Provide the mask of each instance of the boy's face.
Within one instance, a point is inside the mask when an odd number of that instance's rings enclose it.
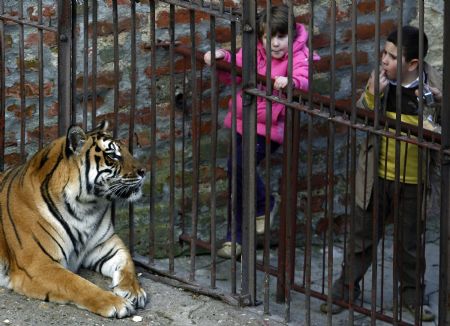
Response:
[[[382,61],[381,59],[382,64],[381,68],[384,72],[388,79],[395,81],[397,78],[397,47],[393,42],[386,41],[384,49],[382,55]],[[402,63],[402,77],[408,72],[408,65],[405,60],[403,55],[401,65]]]
[[[280,59],[284,57],[288,52],[288,36],[287,34],[285,35],[277,34],[271,37],[271,55],[273,58]],[[267,44],[266,39],[266,34],[265,32],[262,38],[262,42],[265,49]]]

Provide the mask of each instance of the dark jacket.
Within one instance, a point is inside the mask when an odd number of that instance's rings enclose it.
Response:
[[[378,166],[378,161],[375,160],[375,152],[374,150],[375,138],[373,133],[369,133],[368,139],[365,139],[361,142],[359,147],[355,181],[356,185],[355,194],[356,205],[366,210],[372,195],[373,184],[375,180],[374,169],[374,165]],[[430,65],[424,62],[424,70],[427,75],[428,84],[432,87],[442,90],[442,76]],[[433,121],[437,123],[440,122],[440,104],[432,107],[424,107],[424,118],[431,114],[433,117]],[[362,109],[371,110],[364,105],[364,92],[356,104],[358,108]],[[386,112],[386,103],[387,96],[382,96],[380,106],[382,112]],[[389,85],[384,89],[383,94],[386,95],[388,91]]]

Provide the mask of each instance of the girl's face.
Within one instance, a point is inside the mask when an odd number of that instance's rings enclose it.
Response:
[[[393,42],[386,41],[384,49],[382,55],[382,65],[381,67],[386,75],[388,79],[395,81],[397,78],[397,47]],[[402,76],[404,76],[408,69],[404,57],[402,59]]]
[[[271,37],[271,56],[276,59],[280,59],[284,57],[288,52],[288,35],[282,35],[277,33],[277,34]],[[267,44],[266,39],[266,34],[265,32],[262,38],[262,42],[265,49]]]

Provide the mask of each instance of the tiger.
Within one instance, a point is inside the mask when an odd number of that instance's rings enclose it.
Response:
[[[131,154],[123,143],[114,139],[108,129],[108,122],[104,121],[92,131],[86,132],[76,125],[69,127],[66,135],[56,139],[40,150],[22,165],[8,169],[0,175],[0,285],[28,297],[57,303],[72,304],[104,317],[121,318],[133,315],[138,308],[144,308],[147,302],[147,294],[139,283],[131,255],[124,243],[114,231],[111,214],[112,201],[117,199],[131,202],[140,198],[146,171]],[[81,268],[93,270],[111,279],[111,291],[105,290],[77,274]]]

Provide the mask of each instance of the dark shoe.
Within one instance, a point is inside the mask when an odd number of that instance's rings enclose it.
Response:
[[[421,321],[430,322],[434,320],[435,318],[435,316],[431,309],[428,305],[424,304],[421,307],[422,310],[420,314]],[[405,304],[404,306],[414,317],[416,308],[413,304]]]
[[[337,314],[345,310],[345,307],[334,304],[332,304],[331,307],[331,314]],[[328,303],[324,303],[320,305],[320,311],[323,313],[328,313],[329,311]]]
[[[342,282],[340,278],[333,284],[332,295],[334,300],[342,300],[348,302],[349,300],[349,288],[347,285],[342,288]],[[321,304],[320,309],[321,312],[326,313],[331,312],[331,314],[337,314],[341,312],[346,309],[344,306],[333,304],[331,306],[331,310],[329,310],[328,303],[324,302],[326,303]],[[358,284],[354,284],[354,291],[353,300],[356,301],[360,295],[361,291]]]

